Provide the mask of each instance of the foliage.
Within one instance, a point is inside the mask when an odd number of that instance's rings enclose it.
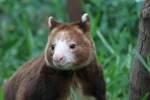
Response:
[[[0,90],[0,100],[3,100],[3,93],[1,87]]]
[[[141,3],[133,0],[84,0],[82,3],[83,10],[89,14],[91,18],[91,32],[93,33],[93,37],[97,48],[97,57],[100,63],[103,65],[104,69],[105,78],[107,83],[107,96],[109,100],[128,100],[128,84],[130,68],[132,63],[133,53],[134,48],[135,48],[138,30],[138,22],[139,14],[141,6]],[[50,15],[52,15],[56,18],[62,21],[68,21],[68,15],[65,8],[67,2],[63,0],[4,0],[0,0],[0,34],[0,83],[1,85],[15,72],[19,65],[23,64],[26,61],[40,55],[43,51],[46,43],[48,30],[47,24],[47,20]],[[0,91],[0,96],[2,94]]]

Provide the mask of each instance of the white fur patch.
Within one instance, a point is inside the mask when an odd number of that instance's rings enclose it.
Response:
[[[47,43],[45,48],[44,57],[45,61],[48,66],[52,66],[51,65],[47,58],[47,52],[49,43]]]
[[[48,20],[48,23],[49,27],[52,27],[52,23],[51,22],[53,18],[51,15]]]
[[[88,19],[88,14],[86,13],[84,14],[83,14],[81,18],[82,22],[86,22]]]
[[[62,67],[68,67],[68,64],[73,62],[74,61],[74,57],[70,49],[69,48],[69,44],[67,44],[67,41],[63,40],[56,40],[56,44],[55,42],[56,45],[54,51],[53,59],[55,56],[62,56],[63,54],[64,60],[64,64],[63,62]],[[54,62],[52,63],[57,66],[58,64]]]

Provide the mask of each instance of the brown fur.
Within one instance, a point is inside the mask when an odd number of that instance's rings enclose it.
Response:
[[[77,67],[82,63],[87,61],[90,52],[92,52],[92,58],[90,62],[82,68],[78,68],[74,70],[62,70],[52,69],[54,65],[48,66],[45,61],[44,58],[45,54],[43,54],[35,59],[28,62],[21,67],[7,83],[5,87],[5,96],[4,100],[66,100],[68,97],[70,89],[70,87],[74,85],[76,87],[77,87],[76,83],[81,85],[82,93],[87,96],[92,96],[96,98],[96,100],[104,100],[106,99],[105,94],[106,90],[105,89],[105,84],[102,70],[101,66],[98,65],[95,54],[95,48],[92,40],[90,34],[83,32],[86,30],[81,30],[81,26],[77,23],[72,23],[74,24],[60,25],[58,26],[53,29],[49,36],[48,43],[47,57],[49,62],[51,62],[53,53],[50,48],[51,44],[53,41],[54,37],[57,37],[58,33],[63,30],[66,31],[65,36],[66,39],[70,38],[75,41],[79,44],[78,48],[74,52],[77,56],[76,60],[77,60],[74,65]]]
[[[50,56],[47,56],[50,63],[51,61],[52,63],[52,57],[53,53],[50,48],[50,47],[52,44],[55,38],[59,38],[60,34],[59,33],[63,31],[65,31],[64,38],[66,41],[68,38],[68,41],[76,41],[77,45],[78,43],[78,48],[74,51],[74,55],[75,53],[77,57],[76,61],[77,60],[74,65],[78,65],[82,63],[82,62],[86,62],[89,56],[90,52],[94,53],[93,54],[93,57],[95,57],[95,50],[93,42],[91,38],[91,37],[90,33],[88,33],[84,34],[84,33],[79,27],[78,23],[72,23],[74,24],[61,25],[57,27],[53,30],[52,31],[49,36],[49,44],[48,42],[49,51],[47,51],[47,54]]]
[[[5,89],[5,100],[66,100],[67,95],[69,91],[69,88],[73,82],[74,79],[82,85],[84,94],[87,95],[93,96],[97,98],[97,100],[105,100],[105,83],[104,83],[102,71],[100,65],[99,67],[96,63],[92,63],[85,68],[80,69],[75,71],[60,71],[52,69],[47,66],[43,60],[43,56],[40,57],[33,61],[29,62],[21,67],[16,73],[15,76],[8,81],[6,86]],[[76,75],[75,76],[75,77],[72,76]]]

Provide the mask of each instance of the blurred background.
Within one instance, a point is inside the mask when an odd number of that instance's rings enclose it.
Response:
[[[81,0],[81,8],[83,11],[88,13],[91,19],[91,29],[92,35],[96,45],[97,51],[97,56],[99,63],[103,65],[105,79],[107,84],[107,96],[108,100],[128,100],[128,86],[130,69],[132,64],[132,59],[134,56],[134,51],[136,47],[138,34],[138,24],[139,20],[140,10],[142,6],[142,1],[138,0]],[[48,30],[47,20],[50,15],[54,16],[54,18],[59,20],[63,22],[69,22],[69,19],[67,7],[67,0],[0,0],[0,100],[3,100],[3,94],[2,87],[5,82],[17,69],[20,65],[24,63],[28,60],[36,57],[42,53],[45,47],[46,42],[49,29]]]

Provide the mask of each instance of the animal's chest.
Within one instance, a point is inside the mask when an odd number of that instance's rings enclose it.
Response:
[[[78,83],[73,85],[70,87],[69,96],[68,94],[67,100],[96,100],[94,97],[90,96],[84,94],[83,91],[81,84]]]

